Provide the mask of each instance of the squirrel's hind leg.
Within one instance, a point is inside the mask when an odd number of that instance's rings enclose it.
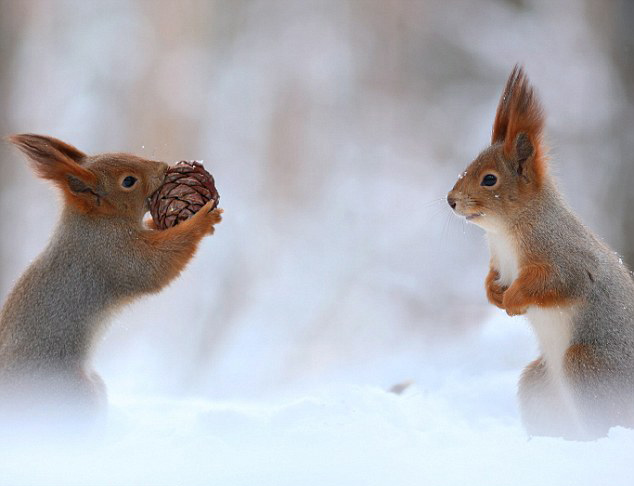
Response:
[[[561,392],[553,381],[548,371],[545,361],[540,357],[528,365],[524,370],[519,381],[518,394],[521,418],[528,435],[535,436],[569,437],[575,434],[576,428],[563,399]]]
[[[588,431],[589,438],[597,438],[607,435],[610,427],[619,425],[634,428],[634,390],[631,373],[621,372],[605,363],[591,345],[577,343],[569,347],[564,355],[564,367],[566,376],[574,391],[580,415]]]

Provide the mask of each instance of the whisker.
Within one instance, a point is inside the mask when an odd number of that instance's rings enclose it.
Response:
[[[436,217],[445,212],[446,208],[442,207],[435,208],[437,209],[430,215],[428,219],[429,221],[433,221]]]
[[[438,202],[442,202],[446,201],[446,198],[444,197],[440,197],[438,198],[437,198],[422,204],[420,207],[422,208],[426,208],[433,205],[440,203]]]
[[[448,213],[444,223],[443,228],[441,234],[441,239],[444,241],[448,235],[448,230],[450,221],[453,215],[449,213]]]

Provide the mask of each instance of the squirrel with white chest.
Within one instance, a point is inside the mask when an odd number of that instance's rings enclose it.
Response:
[[[189,219],[167,230],[157,230],[142,221],[148,209],[148,197],[162,185],[168,165],[121,152],[90,156],[55,138],[29,134],[8,137],[28,158],[37,175],[54,183],[62,192],[64,204],[60,220],[50,242],[17,282],[0,312],[0,407],[20,408],[39,400],[45,401],[40,411],[46,414],[62,413],[70,408],[90,416],[105,404],[105,390],[100,379],[89,367],[91,344],[112,311],[140,296],[159,291],[179,275],[194,254],[202,237],[213,233],[214,225],[220,222],[222,210],[213,208],[213,199]]]
[[[555,436],[576,439],[590,439],[604,436],[612,425],[634,427],[634,282],[630,273],[618,256],[581,223],[564,201],[548,171],[548,164],[542,140],[544,117],[540,104],[522,69],[516,66],[509,78],[499,103],[493,127],[491,146],[481,152],[460,177],[446,199],[453,211],[485,229],[490,249],[490,270],[485,282],[488,300],[512,316],[521,314],[527,317],[537,337],[541,356],[526,367],[520,379],[518,393],[522,420],[529,434]]]

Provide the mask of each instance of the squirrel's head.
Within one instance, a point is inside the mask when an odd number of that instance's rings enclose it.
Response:
[[[97,215],[117,217],[134,220],[140,220],[147,210],[147,201],[149,196],[162,185],[168,165],[166,163],[148,160],[130,154],[116,153],[91,156],[60,140],[50,137],[31,134],[21,134],[8,137],[10,141],[26,154],[34,170],[38,176],[52,181],[61,189],[67,204],[82,212]]]
[[[539,191],[545,179],[547,166],[542,141],[544,118],[540,104],[521,67],[515,66],[507,82],[498,106],[493,128],[491,146],[481,152],[478,156],[459,177],[454,187],[447,196],[448,203],[456,213],[487,229],[492,229],[506,222],[533,196]]]

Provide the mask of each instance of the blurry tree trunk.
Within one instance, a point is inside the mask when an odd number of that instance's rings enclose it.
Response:
[[[634,268],[634,189],[634,138],[632,134],[634,130],[634,3],[629,0],[615,0],[611,2],[598,2],[594,4],[590,3],[591,11],[591,17],[600,23],[600,30],[605,33],[610,42],[610,50],[614,61],[614,65],[620,76],[624,96],[620,104],[621,110],[614,123],[614,137],[620,145],[618,152],[621,159],[619,173],[615,175],[615,190],[607,192],[614,195],[615,201],[609,207],[622,214],[623,238],[621,249],[624,258],[630,268]],[[622,209],[618,207],[620,201],[625,205]]]
[[[11,102],[12,83],[11,69],[17,46],[17,34],[25,18],[21,14],[23,10],[18,2],[11,0],[0,0],[0,105],[3,111],[0,121],[0,137],[6,136],[10,130],[8,116],[10,112]],[[0,193],[4,192],[5,188],[14,183],[15,171],[9,160],[10,149],[6,143],[0,143]],[[0,296],[7,292],[9,283],[4,281],[6,274],[2,271],[7,257],[4,245],[0,241]],[[6,235],[9,229],[5,226],[6,220],[0,227],[0,234]]]
[[[633,188],[634,182],[634,138],[632,134],[634,130],[634,3],[628,0],[620,0],[616,17],[618,22],[614,41],[615,47],[616,65],[620,72],[623,82],[625,98],[623,102],[623,121],[620,125],[621,134],[622,175],[619,179],[622,185],[621,189],[626,196],[626,206],[624,224],[624,233],[625,237],[624,256],[630,267],[634,268],[634,192]]]

